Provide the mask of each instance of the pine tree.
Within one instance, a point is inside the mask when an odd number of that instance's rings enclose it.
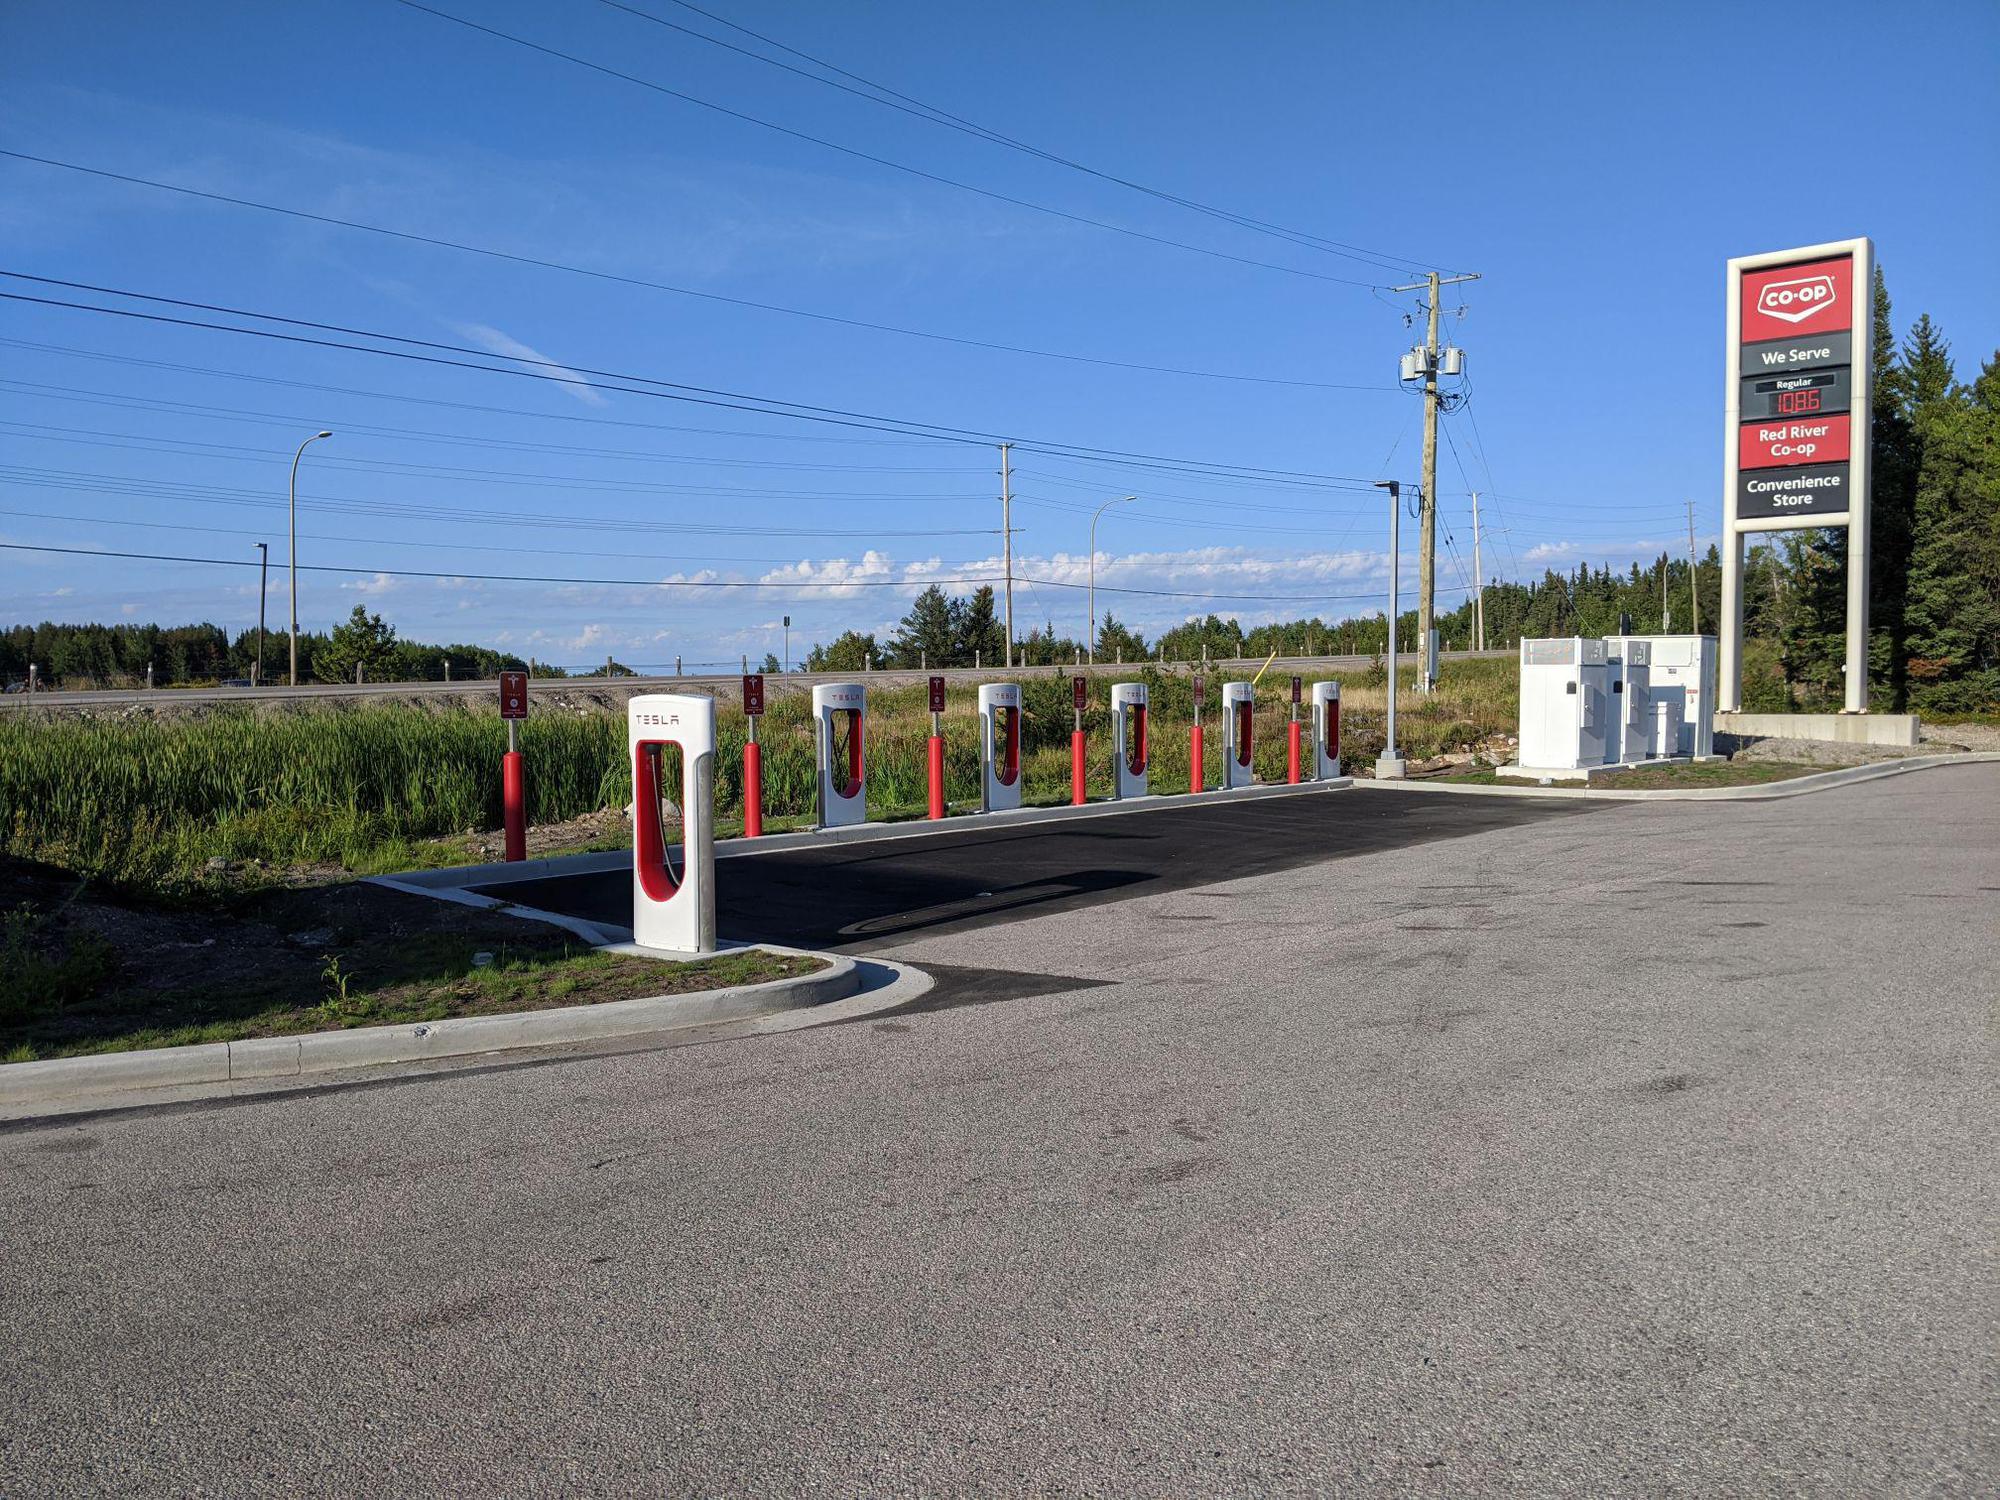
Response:
[[[988,667],[1005,664],[1006,646],[1003,626],[997,615],[994,590],[991,585],[981,585],[963,607],[958,619],[956,635],[952,648],[952,666],[971,666],[977,663]]]
[[[933,584],[918,595],[889,643],[890,658],[895,665],[906,668],[951,666],[962,613],[939,585]]]
[[[1910,578],[1908,661],[1913,706],[1934,712],[1991,711],[2000,708],[2000,353],[1987,363],[1972,387],[1941,386],[1941,376],[1949,367],[1948,351],[1925,320],[1914,331],[1907,351],[1921,452],[1916,501],[1916,540]]]
[[[397,639],[395,628],[385,622],[379,614],[371,614],[363,604],[356,604],[348,620],[336,626],[312,663],[312,672],[323,682],[335,683],[356,681],[357,667],[364,674],[374,673],[378,679],[394,655]]]

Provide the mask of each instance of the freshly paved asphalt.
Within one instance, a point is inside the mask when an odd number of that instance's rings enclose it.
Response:
[[[1989,1495],[1997,1489],[1994,996],[2000,995],[2000,766],[1967,766],[1768,803],[1628,804],[1209,880],[896,936],[896,956],[955,966],[931,1003],[824,1030],[2,1132],[0,1487],[10,1493],[1224,1493]]]
[[[1300,794],[1279,799],[1211,802],[996,831],[916,833],[910,838],[764,853],[718,863],[717,931],[725,938],[758,939],[820,949],[867,951],[918,933],[943,935],[1039,912],[1066,910],[1318,863],[1326,880],[1345,877],[1333,860],[1547,819],[1586,816],[1605,805],[1511,798],[1445,798],[1429,792],[1368,790]],[[520,904],[600,923],[630,926],[631,875],[618,869],[604,874],[512,883],[485,889]]]

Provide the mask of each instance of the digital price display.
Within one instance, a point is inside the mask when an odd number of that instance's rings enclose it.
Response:
[[[1849,412],[1851,402],[1850,372],[1845,368],[1797,374],[1754,376],[1743,381],[1739,413],[1745,421],[1796,416],[1816,416]]]

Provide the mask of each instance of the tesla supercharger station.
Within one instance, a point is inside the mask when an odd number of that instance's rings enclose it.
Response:
[[[1245,682],[1224,682],[1222,690],[1222,704],[1224,719],[1224,789],[1232,789],[1254,785],[1254,720],[1255,702],[1252,684]]]
[[[1713,753],[1713,718],[1717,687],[1715,637],[1693,635],[1663,635],[1644,638],[1649,646],[1649,691],[1654,703],[1677,700],[1681,710],[1676,746],[1665,754],[1709,758]]]
[[[819,684],[811,690],[815,725],[819,823],[822,828],[861,824],[866,821],[865,744],[866,688],[859,684]]]
[[[1018,684],[983,684],[978,688],[977,701],[981,733],[982,788],[982,810],[990,812],[1018,808],[1021,804],[1021,716],[1022,690]]]
[[[713,822],[716,729],[715,700],[706,696],[646,695],[628,701],[628,747],[633,776],[633,939],[641,947],[704,953],[716,951]],[[681,852],[676,861],[672,822],[678,817]]]
[[[1604,765],[1609,712],[1607,644],[1601,639],[1570,637],[1550,639],[1525,639],[1520,642],[1520,725],[1519,764],[1523,769],[1571,770]]]
[[[1120,683],[1112,685],[1111,694],[1114,796],[1119,799],[1145,797],[1148,791],[1148,691],[1144,683]]]
[[[1605,638],[1610,689],[1610,713],[1607,725],[1605,759],[1607,764],[1629,763],[1654,757],[1652,701],[1649,693],[1651,641],[1641,637],[1609,636]]]
[[[1312,735],[1314,746],[1315,780],[1337,779],[1341,776],[1340,745],[1340,684],[1336,681],[1319,681],[1312,685]]]

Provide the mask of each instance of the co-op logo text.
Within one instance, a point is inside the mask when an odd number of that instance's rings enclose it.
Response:
[[[1763,314],[1796,325],[1834,305],[1836,292],[1833,278],[1826,274],[1770,283],[1760,291],[1756,309]]]

